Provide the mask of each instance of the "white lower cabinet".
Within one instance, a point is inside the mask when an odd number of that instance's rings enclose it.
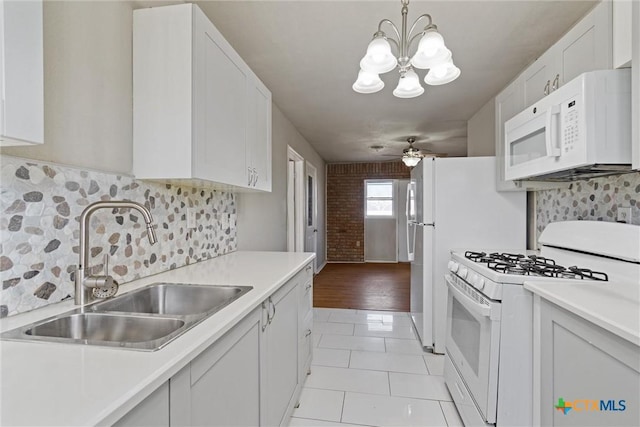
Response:
[[[295,393],[298,383],[298,303],[297,284],[295,278],[284,286],[265,302],[263,310],[267,313],[263,316],[262,335],[265,350],[264,355],[264,368],[261,386],[262,393],[263,417],[261,425],[270,426],[276,426],[289,423],[285,419],[293,411]]]
[[[170,380],[171,425],[182,426],[259,426],[260,412],[260,310],[255,310],[224,336],[195,359],[186,367]]]
[[[534,425],[555,426],[624,426],[637,425],[640,418],[640,368],[639,347],[536,295],[534,304]]]
[[[287,425],[292,412],[297,403],[311,363],[312,289],[312,268],[310,263],[270,296],[258,307],[240,321],[229,331],[177,373],[172,378],[116,423],[117,426],[272,426]],[[180,345],[178,341],[170,345]]]
[[[141,427],[152,426],[157,427],[170,425],[169,404],[169,382],[166,382],[128,413],[113,425],[117,427]]]

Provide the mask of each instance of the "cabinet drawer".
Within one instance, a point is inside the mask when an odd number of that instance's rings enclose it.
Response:
[[[487,425],[482,418],[460,375],[448,356],[445,356],[444,373],[446,385],[452,397],[456,407],[465,425],[482,426]]]

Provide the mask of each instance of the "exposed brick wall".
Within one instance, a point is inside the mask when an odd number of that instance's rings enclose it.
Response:
[[[410,169],[401,162],[385,162],[383,163],[369,163],[327,164],[327,199],[326,204],[327,214],[327,261],[364,262],[364,180],[369,179],[410,179]],[[356,246],[359,240],[361,246]]]

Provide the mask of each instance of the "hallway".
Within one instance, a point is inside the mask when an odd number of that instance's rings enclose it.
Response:
[[[314,279],[314,307],[365,310],[372,310],[406,312],[410,312],[410,264],[406,263],[328,263]]]

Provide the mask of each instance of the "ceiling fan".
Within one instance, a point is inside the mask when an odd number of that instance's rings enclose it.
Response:
[[[419,149],[414,147],[413,144],[416,143],[416,137],[410,136],[406,140],[410,147],[404,148],[401,156],[400,156],[403,162],[406,166],[411,167],[416,166],[423,157],[443,157],[447,154],[440,154],[423,152]],[[386,156],[390,156],[399,157],[398,155],[391,155],[383,154]]]

